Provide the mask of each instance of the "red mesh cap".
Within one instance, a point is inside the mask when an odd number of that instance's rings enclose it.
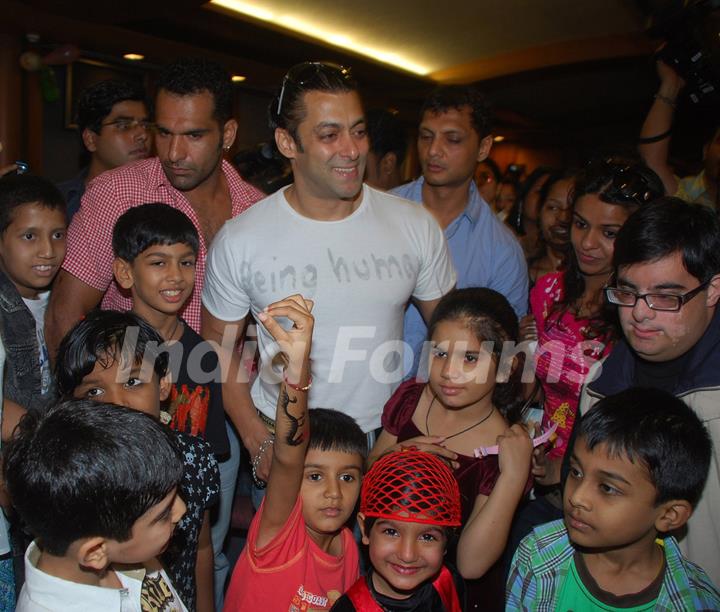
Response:
[[[461,511],[459,486],[449,467],[435,455],[415,450],[404,450],[385,455],[374,464],[365,476],[362,485],[360,510],[365,516],[431,524],[441,526],[461,526]]]

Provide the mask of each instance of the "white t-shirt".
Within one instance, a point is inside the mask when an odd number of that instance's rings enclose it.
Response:
[[[224,321],[237,321],[250,312],[255,317],[266,305],[296,293],[314,301],[315,324],[311,357],[313,382],[309,397],[310,407],[335,408],[353,417],[365,432],[379,427],[383,406],[402,378],[402,338],[404,309],[411,296],[423,302],[440,298],[454,286],[456,278],[442,230],[432,216],[420,206],[364,185],[361,204],[350,216],[338,221],[318,221],[300,215],[288,204],[283,191],[277,192],[225,224],[215,238],[210,249],[202,300],[209,313]],[[273,340],[261,324],[257,327],[262,369],[251,390],[255,407],[274,419],[279,379],[267,370],[274,354]]]
[[[49,356],[44,336],[44,329],[45,317],[50,295],[50,291],[46,291],[39,294],[37,299],[33,299],[23,298],[23,301],[30,311],[35,320],[36,336],[39,352],[39,366],[41,374],[41,393],[44,395],[49,389],[51,381],[51,372]]]

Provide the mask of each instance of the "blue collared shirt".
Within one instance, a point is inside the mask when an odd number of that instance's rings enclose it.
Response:
[[[523,252],[517,240],[509,229],[495,215],[480,195],[475,184],[471,181],[468,203],[464,211],[446,227],[444,232],[457,273],[457,287],[487,287],[497,291],[506,297],[519,317],[526,314],[528,297],[528,272]],[[412,349],[412,355],[406,351],[405,368],[408,376],[414,376],[417,372],[423,343],[426,339],[427,329],[417,308],[411,304],[406,311],[404,326],[404,340]],[[393,189],[392,193],[422,204],[422,189],[425,179],[421,177],[414,181]]]

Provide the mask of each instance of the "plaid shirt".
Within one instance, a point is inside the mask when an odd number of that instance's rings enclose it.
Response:
[[[112,249],[112,233],[116,220],[129,209],[140,204],[154,202],[164,203],[178,209],[189,217],[198,231],[200,239],[200,247],[196,265],[196,284],[192,295],[179,314],[196,332],[200,331],[201,298],[207,252],[207,248],[197,214],[184,195],[170,184],[157,157],[153,157],[102,174],[90,182],[82,199],[80,208],[73,218],[68,230],[66,255],[62,268],[89,286],[105,293],[102,303],[103,308],[125,311],[132,308],[132,300],[122,293],[113,280],[112,263],[114,259]],[[233,167],[228,162],[222,161],[222,169],[229,187],[232,204],[232,217],[236,216],[264,197],[262,193],[242,180]]]
[[[557,598],[564,581],[568,575],[575,550],[570,542],[563,521],[557,520],[538,527],[529,535],[523,539],[514,556],[506,590],[506,610],[516,610],[546,612],[556,612]],[[664,579],[655,607],[656,611],[678,612],[695,611],[720,611],[720,595],[703,570],[683,557],[674,538],[668,536],[664,541],[666,568]]]

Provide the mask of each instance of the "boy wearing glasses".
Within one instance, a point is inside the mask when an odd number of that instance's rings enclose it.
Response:
[[[690,560],[702,566],[715,583],[720,582],[720,514],[716,511],[720,504],[720,469],[717,459],[720,447],[720,317],[716,308],[720,293],[720,219],[708,208],[667,196],[642,208],[628,219],[616,238],[614,256],[616,275],[614,286],[605,289],[609,302],[616,304],[624,338],[602,364],[602,375],[583,389],[579,410],[583,415],[604,397],[634,386],[658,388],[672,393],[689,405],[706,425],[712,438],[715,460],[711,467],[706,488],[688,524],[687,536],[681,540],[681,548]]]
[[[130,162],[148,158],[152,143],[149,114],[145,93],[141,85],[132,82],[119,80],[105,80],[88,87],[82,91],[78,103],[76,119],[82,142],[90,157],[89,164],[75,177],[58,185],[68,205],[68,222],[78,209],[87,183],[101,173],[124,165]]]

